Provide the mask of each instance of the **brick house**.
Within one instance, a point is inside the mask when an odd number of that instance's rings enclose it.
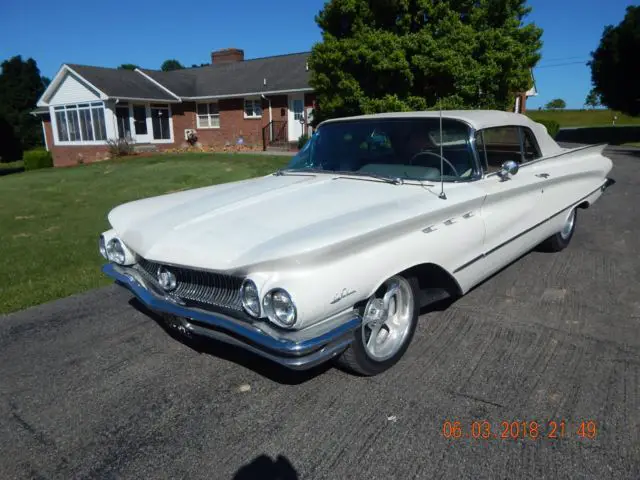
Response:
[[[212,52],[210,66],[166,72],[142,69],[128,70],[70,64],[63,65],[39,100],[37,109],[32,113],[41,116],[46,147],[52,152],[55,167],[95,161],[108,157],[107,139],[130,138],[138,151],[158,151],[185,146],[188,138],[194,135],[202,145],[219,147],[238,143],[263,148],[294,143],[308,127],[315,97],[309,85],[308,52],[245,60],[243,50],[228,49]]]

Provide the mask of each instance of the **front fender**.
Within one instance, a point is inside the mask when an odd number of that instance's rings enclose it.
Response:
[[[484,224],[479,214],[473,213],[467,216],[460,215],[382,243],[377,244],[337,259],[327,258],[325,262],[289,270],[279,270],[277,274],[260,276],[268,279],[261,287],[264,292],[276,287],[285,288],[291,295],[298,308],[298,329],[353,307],[357,303],[370,297],[386,279],[418,265],[431,264],[441,268],[459,284],[461,294],[466,290],[453,273],[456,268],[478,255],[481,250],[484,237]]]

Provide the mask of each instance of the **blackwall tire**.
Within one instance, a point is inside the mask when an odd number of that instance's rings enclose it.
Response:
[[[364,376],[371,376],[379,374],[390,368],[400,360],[407,350],[415,332],[419,314],[418,293],[418,285],[415,279],[396,275],[387,280],[368,300],[360,310],[363,322],[362,326],[352,333],[354,337],[351,344],[336,361],[338,366],[353,373]],[[382,316],[378,319],[379,312],[383,312]]]
[[[565,223],[561,231],[550,237],[540,244],[539,249],[548,252],[558,252],[564,250],[569,244],[575,231],[577,220],[577,209],[573,208],[566,217]]]

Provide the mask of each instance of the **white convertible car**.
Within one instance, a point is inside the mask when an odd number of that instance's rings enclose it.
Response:
[[[412,340],[421,308],[437,300],[461,295],[537,245],[554,252],[566,248],[574,233],[578,209],[590,207],[613,181],[607,178],[613,163],[602,154],[604,146],[563,149],[549,136],[544,126],[522,115],[495,111],[448,111],[378,114],[325,121],[286,168],[264,177],[175,193],[124,204],[109,212],[110,229],[100,236],[100,251],[109,261],[102,270],[183,333],[214,338],[235,345],[292,369],[305,369],[332,359],[351,371],[371,376],[387,369],[401,358]]]

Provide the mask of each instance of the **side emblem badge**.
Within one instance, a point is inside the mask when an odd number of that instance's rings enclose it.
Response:
[[[177,280],[175,274],[170,271],[166,268],[160,265],[157,270],[157,279],[160,286],[167,292],[175,290],[177,286]]]
[[[356,291],[354,290],[350,290],[346,288],[343,288],[341,292],[336,293],[333,299],[330,303],[331,304],[335,304],[339,302],[343,299],[347,297],[356,293]]]

